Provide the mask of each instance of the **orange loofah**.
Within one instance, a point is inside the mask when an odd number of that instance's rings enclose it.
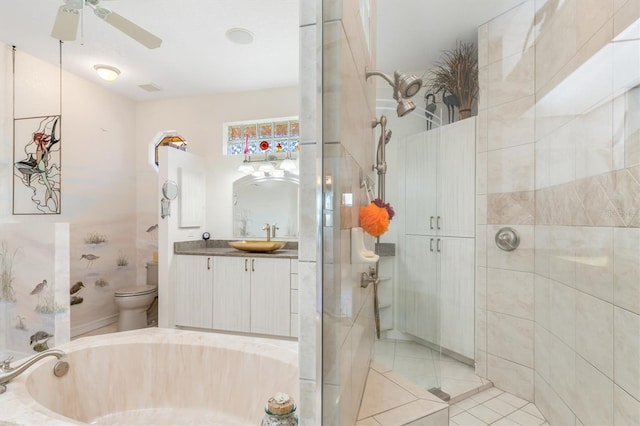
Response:
[[[389,215],[386,209],[382,207],[379,207],[372,202],[368,205],[360,208],[359,215],[360,224],[364,231],[375,237],[379,236],[386,232],[389,226]]]

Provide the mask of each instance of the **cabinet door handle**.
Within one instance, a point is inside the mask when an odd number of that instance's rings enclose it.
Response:
[[[210,262],[211,258],[209,257],[207,257],[207,270],[210,270],[211,269]]]
[[[437,252],[441,252],[441,239],[439,238],[437,239],[436,250]]]
[[[432,237],[430,240],[430,251],[432,252],[434,251],[433,247],[433,243],[434,239]]]
[[[434,228],[433,224],[434,216],[430,216],[430,229],[433,230]]]
[[[248,259],[245,259],[245,263],[244,268],[246,273],[248,270]]]
[[[440,224],[440,218],[441,220],[440,216],[437,216],[436,225],[437,229],[439,230],[441,229]]]
[[[251,262],[251,269],[253,273],[255,270],[254,265],[255,259],[252,259]]]

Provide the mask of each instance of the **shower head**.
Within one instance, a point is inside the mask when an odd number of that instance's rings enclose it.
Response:
[[[398,102],[397,109],[396,108],[398,117],[402,117],[407,114],[413,111],[416,107],[416,106],[412,101],[404,99],[400,99]]]
[[[396,71],[394,73],[394,79],[395,85],[403,98],[410,98],[417,94],[422,86],[422,80],[414,74],[408,74]]]
[[[375,75],[379,76],[386,80],[393,88],[393,98],[398,102],[397,111],[398,117],[401,117],[414,110],[416,105],[412,102],[405,99],[413,96],[419,91],[422,86],[422,80],[414,74],[408,74],[395,70],[393,80],[388,75],[378,71],[366,71],[366,79]]]

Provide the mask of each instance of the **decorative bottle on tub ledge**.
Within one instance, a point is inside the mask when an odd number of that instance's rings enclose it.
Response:
[[[266,415],[264,417],[260,426],[294,426],[298,425],[298,419],[296,413],[296,407],[293,399],[287,394],[279,392],[269,399],[265,408]]]

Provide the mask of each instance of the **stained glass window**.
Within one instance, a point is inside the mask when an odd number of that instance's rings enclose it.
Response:
[[[298,117],[284,117],[271,119],[224,123],[223,128],[223,153],[226,155],[236,155],[270,153],[279,153],[294,152],[298,150],[299,138],[299,121]]]

